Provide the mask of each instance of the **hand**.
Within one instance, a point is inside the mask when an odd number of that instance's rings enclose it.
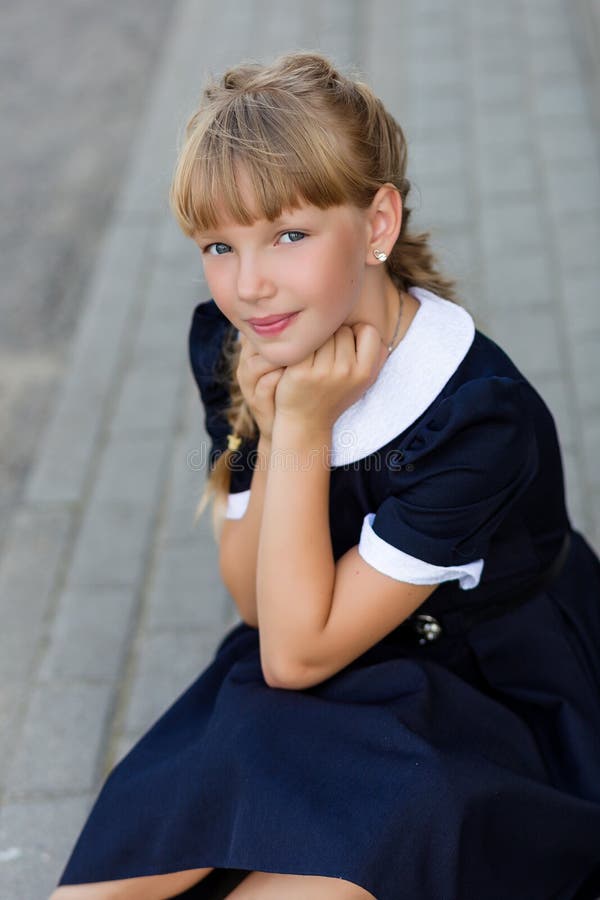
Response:
[[[342,412],[358,400],[375,381],[389,353],[375,326],[367,323],[358,323],[353,326],[343,325],[319,348],[297,364],[285,368],[282,376],[277,379],[275,395],[275,413],[277,420],[281,417],[305,423],[310,427],[321,428],[331,428]]]
[[[240,333],[240,341],[241,347],[236,376],[245,400],[250,409],[262,436],[271,441],[275,409],[274,392],[285,369],[281,367],[275,368],[258,353],[244,335]]]

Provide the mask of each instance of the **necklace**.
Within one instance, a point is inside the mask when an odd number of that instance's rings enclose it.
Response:
[[[392,351],[395,339],[396,339],[400,325],[402,314],[404,302],[404,296],[401,292],[400,297],[400,306],[398,318],[394,334],[390,343],[387,348],[388,350],[388,355]]]

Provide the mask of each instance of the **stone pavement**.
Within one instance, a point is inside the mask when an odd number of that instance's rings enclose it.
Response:
[[[0,219],[0,270],[2,274],[0,313],[0,551],[47,423],[58,390],[66,373],[65,363],[93,267],[125,170],[131,143],[137,136],[173,6],[164,0],[112,0],[83,4],[78,0],[28,0],[24,3],[3,3],[0,33],[0,118],[5,139],[0,144],[0,179],[3,184]]]
[[[65,380],[0,562],[0,895],[5,900],[41,900],[50,893],[104,776],[129,747],[208,663],[225,630],[237,620],[234,607],[220,581],[208,514],[194,530],[192,516],[204,479],[207,442],[200,403],[187,364],[187,331],[194,304],[207,297],[196,247],[179,233],[168,211],[167,190],[178,141],[206,74],[246,57],[265,58],[297,47],[322,49],[343,66],[358,65],[400,120],[408,136],[417,224],[430,228],[445,269],[458,277],[464,302],[480,327],[504,346],[549,403],[557,421],[566,468],[569,509],[573,522],[600,551],[600,353],[600,305],[600,171],[597,121],[593,113],[591,76],[575,7],[564,0],[507,0],[503,5],[465,0],[341,0],[293,2],[179,0],[137,146],[87,293]]]

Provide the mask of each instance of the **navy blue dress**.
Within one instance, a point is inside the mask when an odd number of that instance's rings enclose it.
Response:
[[[600,561],[583,535],[572,527],[565,503],[561,455],[553,418],[544,401],[504,351],[477,328],[467,310],[419,287],[410,289],[421,305],[403,340],[388,357],[375,384],[334,423],[329,506],[335,560],[356,544],[369,564],[402,582],[439,584],[413,616],[342,670],[307,690],[269,688],[260,667],[258,630],[240,622],[225,633],[209,664],[109,774],[60,878],[61,885],[165,873],[199,867],[333,876],[357,883],[380,900],[567,900],[600,896]],[[190,360],[204,406],[212,462],[224,448],[229,427],[222,412],[228,399],[221,372],[223,341],[236,333],[212,299],[195,307],[189,338]],[[251,486],[256,441],[244,441],[234,465],[227,516],[242,516]]]

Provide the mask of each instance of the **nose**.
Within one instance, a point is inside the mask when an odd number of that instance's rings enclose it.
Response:
[[[274,285],[266,269],[265,263],[257,253],[252,254],[240,254],[239,259],[237,278],[237,291],[240,299],[248,301],[254,301],[262,297],[273,295]]]

